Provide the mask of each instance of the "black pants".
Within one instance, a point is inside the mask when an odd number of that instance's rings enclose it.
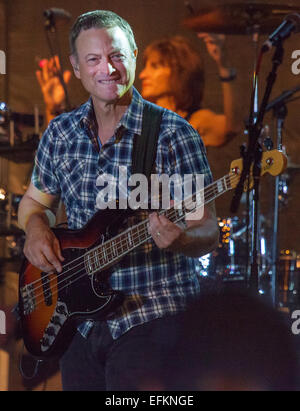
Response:
[[[61,359],[60,363],[62,376],[63,389],[67,391],[87,390],[92,391],[129,391],[152,390],[163,390],[162,371],[168,366],[166,358],[169,351],[175,344],[178,332],[178,325],[177,316],[169,316],[154,320],[142,325],[134,327],[117,340],[112,339],[107,326],[105,322],[96,322],[87,340],[77,333],[68,349]]]

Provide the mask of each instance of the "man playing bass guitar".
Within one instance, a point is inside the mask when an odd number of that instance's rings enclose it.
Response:
[[[143,108],[146,104],[133,85],[135,76],[137,49],[132,30],[127,22],[113,12],[97,10],[80,15],[73,25],[70,35],[71,54],[70,58],[74,73],[91,97],[87,102],[71,112],[62,114],[51,121],[41,140],[36,156],[31,183],[20,204],[19,211],[19,223],[26,233],[24,253],[29,262],[43,273],[57,275],[57,288],[65,271],[66,259],[62,244],[51,228],[48,215],[59,197],[65,205],[69,230],[81,230],[97,213],[97,198],[100,190],[96,183],[99,176],[108,174],[117,178],[120,165],[126,167],[130,178],[134,136],[141,136]],[[165,354],[176,340],[177,320],[175,315],[185,309],[186,305],[200,293],[196,269],[197,258],[213,250],[218,243],[218,228],[213,202],[205,205],[201,219],[185,219],[185,225],[178,224],[159,212],[149,210],[147,227],[150,238],[122,258],[118,259],[110,268],[109,285],[124,294],[124,301],[103,319],[92,319],[82,320],[75,335],[60,360],[63,386],[64,390],[142,390],[153,386],[156,374],[164,365]],[[202,140],[197,132],[183,118],[163,108],[154,167],[157,174],[177,175],[204,175],[204,185],[210,184],[212,179]],[[136,212],[129,220],[142,221],[142,213]],[[55,323],[56,316],[52,316],[51,323]],[[87,272],[90,266],[85,260]],[[80,297],[84,299],[84,288]],[[47,281],[47,274],[43,286]]]

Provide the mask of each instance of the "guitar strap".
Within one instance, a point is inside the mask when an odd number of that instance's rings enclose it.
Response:
[[[163,109],[163,108],[154,105],[147,101],[144,101],[143,117],[142,122],[142,131],[141,135],[134,135],[132,158],[132,174],[138,173],[146,175],[148,181],[149,181],[156,157],[158,138]],[[56,226],[66,224],[67,220],[63,204],[60,203],[58,223]]]
[[[149,181],[153,168],[156,157],[157,148],[159,132],[163,110],[162,108],[145,101],[143,112],[142,129],[141,135],[135,135],[134,139],[132,157],[132,174],[141,173],[145,175]]]

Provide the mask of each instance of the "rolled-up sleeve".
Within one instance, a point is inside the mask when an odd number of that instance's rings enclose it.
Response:
[[[50,124],[44,134],[39,144],[35,158],[34,167],[31,179],[32,184],[39,190],[45,193],[54,195],[58,195],[60,192],[60,186],[55,172],[54,165],[54,141],[53,126]]]

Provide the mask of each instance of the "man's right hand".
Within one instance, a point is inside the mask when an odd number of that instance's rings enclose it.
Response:
[[[62,271],[62,263],[65,259],[62,255],[60,245],[58,240],[48,225],[37,218],[28,222],[26,230],[26,238],[24,248],[24,254],[29,261],[35,266],[45,272],[51,272],[55,271],[60,272]]]
[[[31,263],[38,268],[46,272],[56,271],[61,272],[63,259],[59,242],[54,233],[51,229],[49,217],[47,212],[53,208],[53,204],[57,201],[57,196],[45,193],[36,188],[31,182],[18,207],[18,222],[19,226],[26,234],[24,249],[24,254]]]

